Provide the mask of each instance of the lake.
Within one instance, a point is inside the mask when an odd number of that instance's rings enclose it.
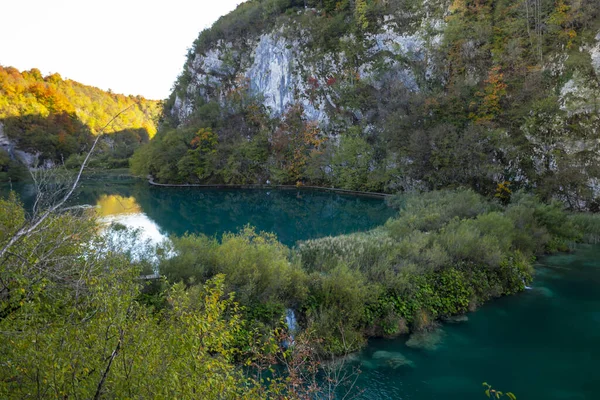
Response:
[[[248,224],[262,231],[275,233],[280,241],[292,247],[297,241],[368,230],[384,223],[397,212],[389,208],[382,198],[349,195],[336,192],[306,189],[224,189],[151,186],[145,181],[118,174],[110,173],[86,176],[70,204],[97,206],[101,216],[107,220],[118,222],[132,228],[141,228],[147,237],[157,241],[169,235],[182,235],[186,232],[220,236],[223,232],[236,232]],[[13,187],[21,195],[26,208],[30,208],[34,198],[33,185],[20,184]],[[4,184],[0,194],[7,195],[9,186]]]
[[[598,399],[597,386],[600,378],[600,246],[580,246],[575,253],[550,256],[540,260],[532,288],[518,295],[496,300],[468,315],[466,321],[444,324],[440,330],[416,340],[405,338],[371,340],[367,348],[349,358],[351,366],[360,366],[361,372],[356,385],[363,390],[361,397],[368,399],[413,399],[417,400],[442,399],[484,399],[482,382],[487,381],[499,390],[515,392],[518,399]],[[237,230],[248,223],[260,230],[276,233],[283,243],[292,247],[296,241],[367,230],[383,223],[395,213],[381,199],[310,190],[238,190],[153,187],[142,181],[114,176],[93,176],[87,178],[72,203],[96,205],[104,219],[142,229],[148,239],[159,241],[171,234],[181,235],[186,232],[214,235]],[[24,187],[15,187],[23,193],[26,204],[31,202],[31,191]]]

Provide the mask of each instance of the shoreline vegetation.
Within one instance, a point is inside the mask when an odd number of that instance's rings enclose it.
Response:
[[[567,214],[560,203],[544,204],[532,195],[517,192],[508,204],[489,200],[469,190],[434,192],[388,198],[388,202],[400,210],[399,215],[371,231],[304,241],[291,248],[282,245],[274,235],[247,227],[238,233],[228,233],[219,238],[190,234],[172,238],[172,248],[161,253],[177,255],[160,259],[159,270],[168,282],[183,282],[191,286],[203,282],[217,274],[225,274],[226,291],[232,291],[246,311],[246,317],[257,329],[264,330],[282,318],[288,308],[294,310],[303,329],[317,336],[321,355],[340,355],[360,349],[369,337],[388,337],[411,333],[422,334],[434,329],[439,321],[472,311],[490,299],[523,291],[532,279],[535,256],[569,250],[572,243],[583,241],[592,243],[598,240],[600,219],[596,214]],[[151,298],[160,292],[147,292]]]
[[[208,188],[221,189],[259,189],[300,190],[306,190],[329,191],[348,195],[385,198],[392,196],[393,195],[387,193],[359,191],[343,189],[331,187],[317,186],[300,184],[294,185],[260,184],[172,184],[155,182],[151,176],[147,176],[148,183],[153,186],[166,187]]]
[[[413,346],[429,346],[436,324],[473,310],[490,299],[522,291],[532,280],[534,256],[559,251],[569,251],[572,243],[600,239],[600,215],[567,213],[561,203],[544,204],[532,195],[518,192],[503,201],[486,199],[470,190],[448,190],[392,197],[387,200],[400,213],[372,231],[298,242],[292,249],[280,243],[275,235],[246,227],[239,232],[224,234],[219,238],[194,233],[171,238],[170,243],[149,252],[148,256],[134,260],[117,237],[134,233],[113,227],[120,235],[98,235],[98,222],[93,210],[73,209],[51,215],[2,257],[0,272],[0,355],[0,397],[17,398],[27,395],[92,397],[93,392],[111,396],[233,398],[302,398],[319,392],[319,377],[345,365],[323,361],[359,350],[370,337],[389,337],[410,333]],[[0,201],[0,245],[7,244],[28,218],[23,207],[14,194]],[[284,320],[293,309],[299,328],[291,337]],[[149,282],[138,279],[157,268],[163,278]]]

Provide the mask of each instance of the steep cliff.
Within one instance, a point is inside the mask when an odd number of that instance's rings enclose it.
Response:
[[[198,103],[217,99],[223,102],[231,88],[246,88],[251,95],[259,97],[271,116],[280,116],[291,106],[302,104],[306,118],[327,125],[336,111],[336,99],[340,97],[340,82],[352,85],[359,80],[379,90],[389,81],[398,81],[411,91],[420,91],[420,86],[441,77],[441,72],[433,59],[443,40],[444,20],[450,1],[436,0],[424,4],[408,16],[402,10],[397,14],[384,15],[371,30],[354,32],[353,21],[344,19],[339,37],[329,37],[325,46],[317,36],[328,33],[315,29],[311,24],[313,19],[326,24],[329,17],[317,9],[289,8],[294,12],[283,15],[267,17],[273,21],[264,29],[227,40],[219,39],[209,45],[203,45],[198,40],[175,90],[174,102],[169,111],[181,123],[185,123]],[[240,8],[257,6],[268,2],[247,2]],[[213,29],[218,29],[218,22]]]
[[[159,165],[150,161],[138,169],[165,181],[250,183],[269,180],[284,183],[305,182],[355,189],[394,191],[466,185],[488,194],[504,190],[497,184],[509,182],[511,188],[530,187],[546,198],[561,198],[573,207],[590,206],[600,194],[598,185],[600,152],[598,101],[600,97],[600,24],[594,0],[371,0],[341,1],[250,0],[199,35],[166,106],[167,121],[155,141],[145,150],[145,157],[178,138],[178,148],[169,150],[180,162],[162,158]],[[197,132],[201,128],[215,134],[215,142],[199,151]]]

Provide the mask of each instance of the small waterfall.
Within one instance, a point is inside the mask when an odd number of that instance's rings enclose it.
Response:
[[[287,309],[286,312],[286,322],[288,329],[291,335],[297,331],[297,322],[294,310],[292,309]]]
[[[284,341],[283,346],[286,348],[294,344],[294,335],[297,331],[298,327],[296,318],[295,313],[293,309],[286,309],[286,324],[288,328],[289,336],[289,341],[287,340]]]
[[[523,282],[525,290],[530,290],[533,288],[531,287],[526,285],[525,281],[523,278]]]

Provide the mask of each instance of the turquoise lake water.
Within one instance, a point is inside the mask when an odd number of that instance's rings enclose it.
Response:
[[[600,246],[580,246],[575,253],[555,255],[541,259],[531,289],[514,296],[498,299],[469,314],[466,322],[443,325],[438,336],[440,341],[426,349],[406,346],[407,338],[388,340],[372,340],[368,348],[358,355],[354,365],[360,365],[361,372],[357,384],[364,391],[361,397],[371,399],[484,399],[482,382],[488,382],[501,391],[511,391],[520,399],[567,400],[600,398]]]
[[[86,178],[72,200],[72,204],[96,205],[104,218],[132,227],[150,230],[152,237],[158,240],[160,236],[181,235],[187,232],[219,236],[225,232],[236,232],[248,224],[260,231],[275,233],[280,241],[292,247],[297,241],[368,230],[384,223],[396,213],[380,198],[358,196],[306,189],[207,189],[151,186],[147,182],[113,174],[105,175],[96,174]],[[15,185],[14,190],[21,194],[26,208],[33,203],[34,191],[32,185]],[[0,194],[6,195],[9,187],[4,184],[0,189]]]
[[[373,339],[365,350],[350,357],[348,364],[361,370],[357,383],[363,399],[445,399],[484,399],[482,382],[487,381],[499,390],[515,392],[518,399],[564,400],[569,399],[600,399],[600,246],[580,246],[575,253],[556,255],[540,259],[532,289],[514,296],[498,299],[467,315],[467,321],[445,324],[431,336],[425,338],[425,348],[413,338]],[[97,206],[103,218],[144,230],[152,240],[162,240],[168,235],[189,232],[217,235],[250,224],[264,231],[275,232],[283,243],[291,246],[299,240],[366,230],[383,223],[395,213],[381,199],[343,195],[328,192],[301,190],[224,190],[184,188],[158,188],[141,181],[97,176],[86,180],[73,202]],[[25,203],[31,200],[31,191],[24,187],[15,187],[23,193]]]

